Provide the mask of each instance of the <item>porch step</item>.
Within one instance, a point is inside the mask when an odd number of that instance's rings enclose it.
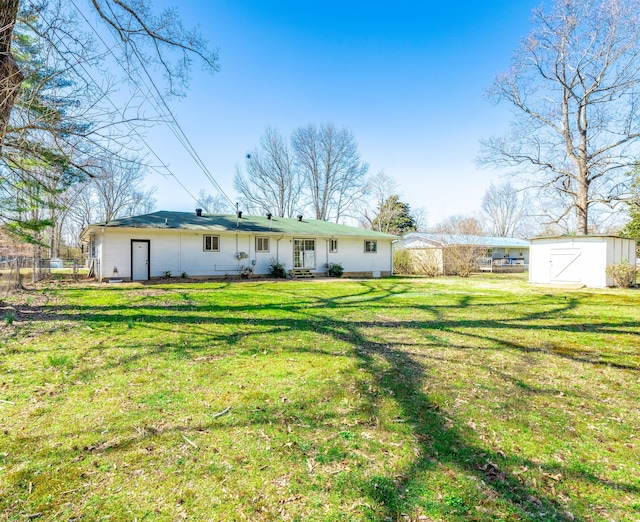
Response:
[[[314,278],[315,276],[311,273],[309,269],[293,269],[291,270],[290,271],[290,275],[292,279],[303,279]]]

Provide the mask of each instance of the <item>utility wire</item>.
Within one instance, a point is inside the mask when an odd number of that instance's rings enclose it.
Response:
[[[107,100],[122,119],[122,123],[126,125],[144,144],[147,148],[155,157],[168,174],[172,176],[185,191],[196,203],[200,203],[198,199],[194,196],[175,175],[140,133],[135,126],[134,126],[126,119],[124,114],[118,106],[114,103],[106,92],[103,92],[103,98]],[[100,85],[81,61],[75,63],[80,66],[90,80],[100,89],[103,89]],[[68,52],[72,52],[68,45],[61,39],[58,39],[59,43],[63,45]],[[153,167],[155,171],[158,168]]]
[[[148,80],[151,84],[155,92],[155,96],[146,80],[136,71],[137,77],[147,90],[147,94],[142,93],[148,101],[152,101],[154,106],[170,130],[192,158],[219,193],[223,195],[232,208],[235,204],[224,191],[215,179],[198,153],[181,126],[163,96],[149,72],[135,44],[131,44],[131,49]],[[78,7],[74,0],[70,0],[72,4],[81,15],[85,21],[102,42],[117,63],[122,67],[126,74],[130,75],[130,72],[125,69],[123,65],[118,59],[96,29]],[[123,52],[126,53],[122,43],[112,31],[110,31],[116,42]],[[107,2],[107,6],[116,20],[119,19],[111,7]]]
[[[104,93],[104,97],[111,105],[121,117],[124,124],[139,138],[158,161],[165,171],[171,175],[189,196],[193,199],[196,204],[202,204],[187,188],[171,170],[168,166],[139,132],[136,127],[129,122],[122,111],[111,99],[107,93]],[[90,72],[80,60],[76,63],[79,65],[90,80],[100,89],[102,89],[100,85]],[[71,52],[71,50],[65,42],[61,39],[59,39],[59,43],[65,47],[67,51]]]

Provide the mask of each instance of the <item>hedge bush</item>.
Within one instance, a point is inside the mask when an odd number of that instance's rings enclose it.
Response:
[[[635,286],[638,270],[635,266],[630,264],[626,262],[607,267],[606,272],[607,276],[613,280],[614,286],[621,288],[629,288]]]

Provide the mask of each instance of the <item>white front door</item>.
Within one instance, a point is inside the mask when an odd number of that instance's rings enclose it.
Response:
[[[142,240],[131,240],[132,264],[132,280],[149,280],[149,257],[150,241]]]
[[[294,239],[294,269],[316,269],[315,246],[315,239]]]

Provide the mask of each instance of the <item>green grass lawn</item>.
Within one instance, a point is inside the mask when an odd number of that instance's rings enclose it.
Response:
[[[0,520],[405,520],[640,521],[640,292],[636,290],[567,290],[530,287],[522,276],[483,275],[464,279],[389,279],[366,281],[268,281],[82,286],[58,283],[10,297],[0,307]]]

